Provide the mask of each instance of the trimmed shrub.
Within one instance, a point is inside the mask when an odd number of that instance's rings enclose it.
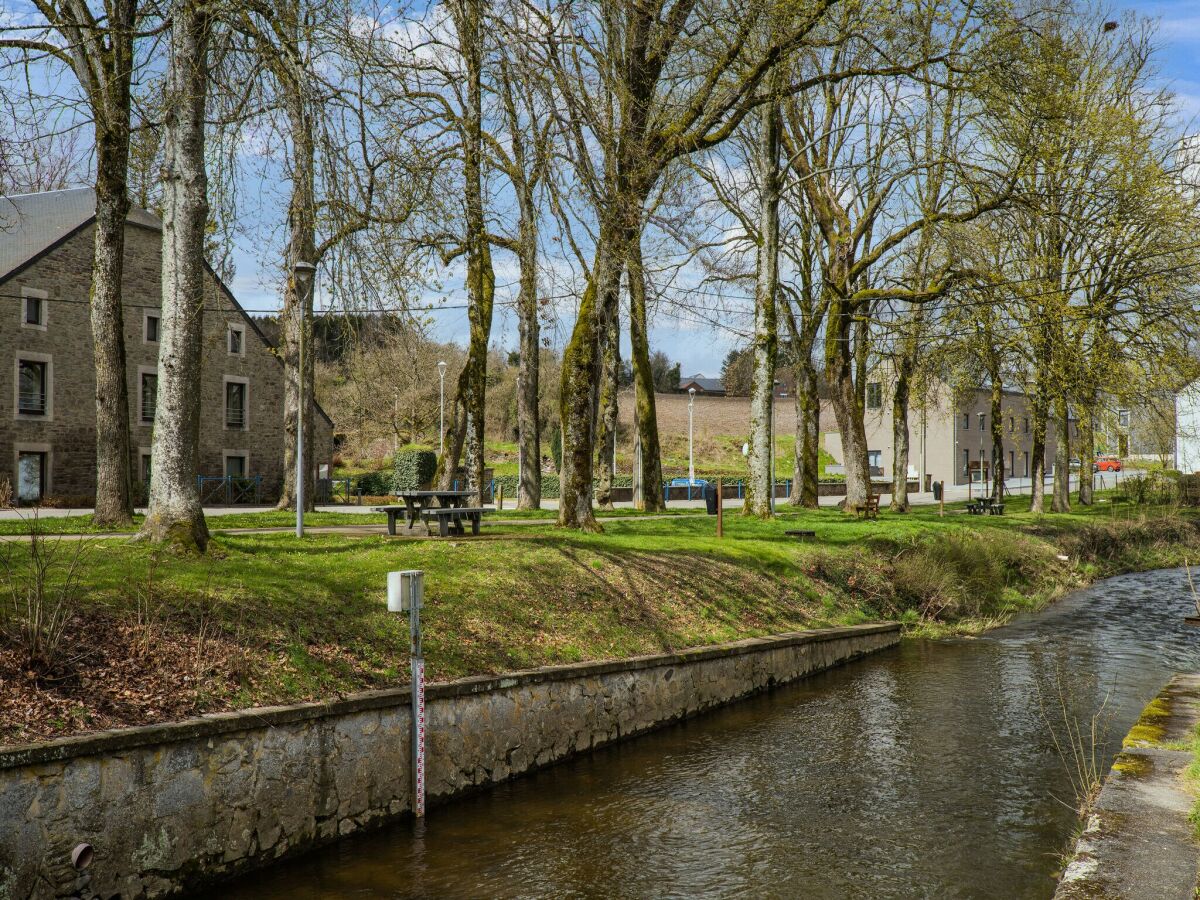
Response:
[[[562,434],[561,425],[556,422],[551,427],[549,439],[550,449],[556,472],[561,474],[562,466]]]
[[[430,450],[404,450],[397,454],[394,461],[393,489],[397,491],[426,489],[431,483],[437,468],[437,454]]]
[[[358,477],[356,487],[363,496],[384,496],[393,493],[393,477],[392,473],[385,471],[366,472]]]

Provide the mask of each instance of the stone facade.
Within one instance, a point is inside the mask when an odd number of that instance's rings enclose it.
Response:
[[[43,495],[71,505],[89,505],[95,492],[95,385],[88,303],[94,240],[92,224],[86,223],[27,264],[0,278],[0,377],[0,479],[9,479],[16,491],[18,455],[22,452],[44,453]],[[282,411],[283,369],[277,354],[221,282],[212,275],[205,302],[200,475],[222,476],[231,472],[228,457],[241,456],[246,476],[261,476],[263,499],[277,498],[282,482],[284,436]],[[161,301],[161,230],[131,221],[126,228],[123,304],[131,430],[131,467],[135,482],[144,483],[150,451],[152,426],[142,389],[143,375],[157,372],[158,342],[149,340],[147,318],[158,315]],[[48,382],[46,416],[33,416],[17,412],[18,360],[45,362]],[[226,424],[226,384],[232,382],[245,383],[247,403],[245,426],[237,429]],[[322,412],[316,417],[314,467],[330,464],[332,456],[332,424]],[[42,297],[43,326],[25,325],[25,297]],[[240,352],[231,352],[230,330],[240,333]],[[223,497],[214,496],[209,502],[223,503]]]
[[[400,689],[366,693],[329,704],[308,704],[211,715],[182,723],[127,729],[19,748],[0,748],[0,899],[61,897],[85,891],[126,900],[176,893],[397,817],[411,810],[409,691]],[[586,663],[431,685],[426,692],[428,794],[431,802],[447,799],[727,703],[898,643],[898,625],[869,625],[783,635],[676,653],[600,663]],[[94,847],[94,863],[81,873],[72,866],[71,850],[82,842]]]

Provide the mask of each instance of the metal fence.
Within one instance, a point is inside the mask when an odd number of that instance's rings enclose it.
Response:
[[[202,505],[222,505],[260,504],[262,496],[262,476],[197,476],[198,489]]]

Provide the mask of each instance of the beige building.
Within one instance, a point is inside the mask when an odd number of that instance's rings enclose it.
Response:
[[[90,188],[0,198],[0,354],[7,383],[0,387],[0,480],[9,480],[15,495],[25,504],[52,498],[71,505],[90,505],[95,493],[95,386],[89,298],[93,252],[94,194]],[[221,280],[212,273],[205,302],[200,469],[205,500],[216,503],[251,499],[248,490],[261,500],[276,498],[281,490],[284,448],[282,363],[270,344]],[[150,448],[156,401],[161,280],[161,223],[146,210],[132,209],[127,220],[122,296],[131,430],[131,472],[144,489],[152,467]],[[316,419],[314,468],[331,464],[333,424],[322,411]]]
[[[919,480],[922,490],[935,481],[957,484],[990,479],[992,471],[991,410],[991,389],[976,389],[957,396],[945,383],[936,383],[922,403],[915,397],[909,415],[909,478]],[[894,446],[891,384],[881,372],[866,387],[866,432],[871,469],[874,477],[891,480]],[[1002,407],[1003,454],[996,464],[1004,466],[1005,479],[1028,478],[1032,470],[1032,423],[1027,395],[1016,391],[1004,391]],[[1047,473],[1052,473],[1057,442],[1053,424],[1048,422],[1045,455]],[[840,434],[834,430],[825,435],[825,448],[839,463],[843,461]]]

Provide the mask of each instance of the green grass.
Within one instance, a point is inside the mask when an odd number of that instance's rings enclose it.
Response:
[[[207,557],[178,557],[120,538],[90,541],[78,628],[95,628],[116,651],[139,634],[139,598],[156,597],[155,641],[167,647],[204,637],[235,663],[213,669],[196,690],[195,711],[327,697],[346,691],[403,683],[407,666],[407,624],[384,609],[386,573],[402,568],[426,572],[425,647],[430,677],[442,679],[586,659],[628,656],[828,625],[895,619],[923,632],[972,631],[1042,605],[1068,588],[1112,572],[1174,564],[1200,546],[1200,534],[1189,517],[1144,518],[1145,510],[1120,509],[1115,519],[1108,503],[1066,515],[1030,516],[1027,499],[1014,498],[1005,517],[940,516],[933,506],[862,522],[833,509],[797,510],[782,505],[777,520],[765,521],[725,512],[725,538],[716,538],[713,518],[691,512],[636,520],[631,509],[603,519],[603,534],[580,534],[545,523],[487,527],[481,539],[396,540],[383,536],[216,533]],[[212,526],[291,525],[289,514],[272,512],[212,519]],[[310,522],[361,524],[371,518],[353,514],[318,514]],[[816,531],[816,540],[804,543],[784,535],[790,528]],[[0,545],[14,560],[29,555],[24,542]]]

